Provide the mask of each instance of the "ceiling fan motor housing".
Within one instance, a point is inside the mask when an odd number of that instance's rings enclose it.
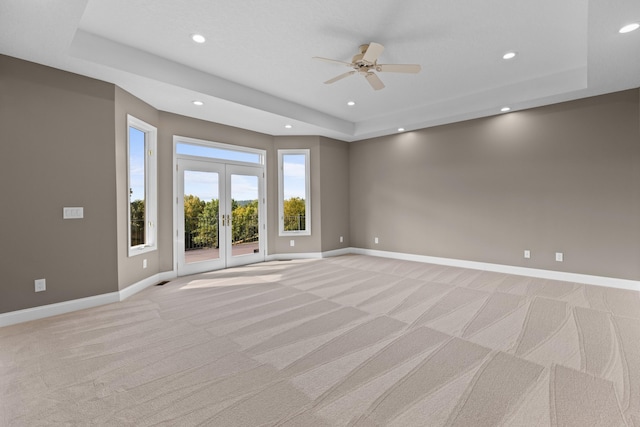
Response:
[[[361,72],[366,72],[375,65],[363,59],[370,45],[368,44],[364,44],[359,46],[360,53],[353,56],[352,59],[353,68]]]
[[[369,83],[374,90],[379,90],[385,87],[374,71],[382,72],[387,71],[405,73],[416,73],[420,71],[421,67],[417,64],[384,64],[378,65],[377,60],[384,49],[384,46],[373,42],[369,44],[364,44],[359,46],[359,53],[353,56],[350,64],[342,61],[319,57],[313,58],[348,66],[354,70],[341,74],[323,83],[327,84],[331,84],[356,73],[358,73],[366,78]]]

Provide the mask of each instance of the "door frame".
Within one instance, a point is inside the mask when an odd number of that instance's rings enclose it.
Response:
[[[262,200],[259,204],[260,209],[259,213],[261,230],[260,243],[262,250],[264,256],[262,260],[266,260],[267,256],[268,240],[267,195],[266,150],[252,148],[181,136],[177,135],[173,135],[173,148],[172,152],[173,162],[172,170],[173,194],[173,220],[172,241],[173,245],[172,258],[173,271],[176,276],[178,275],[178,259],[180,238],[178,234],[179,230],[179,226],[178,222],[179,218],[178,209],[185,209],[178,199],[181,192],[179,187],[178,170],[178,159],[201,161],[215,163],[222,163],[226,165],[247,166],[255,168],[262,168],[263,178],[260,182],[262,188],[260,188]],[[177,154],[177,147],[179,143],[183,143],[210,148],[216,148],[253,154],[258,155],[260,159],[259,163],[246,162],[240,161],[222,159],[213,157],[206,157],[182,154]]]

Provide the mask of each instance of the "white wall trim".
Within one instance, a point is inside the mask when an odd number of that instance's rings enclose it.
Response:
[[[118,291],[105,294],[67,301],[36,307],[0,314],[0,327],[7,326],[15,324],[54,316],[71,312],[108,304],[120,301]]]
[[[314,252],[312,253],[289,253],[271,254],[266,256],[266,261],[276,261],[298,259],[322,259],[322,252]]]
[[[545,270],[522,267],[419,255],[350,247],[323,252],[303,253],[289,253],[266,255],[266,261],[271,261],[297,259],[318,259],[342,255],[355,254],[426,263],[473,269],[540,278],[630,290],[640,291],[640,281],[574,273]],[[122,301],[143,290],[162,281],[177,278],[176,271],[168,271],[156,274],[131,285],[121,291],[36,307],[0,314],[0,327],[36,320],[116,302]]]
[[[554,280],[572,282],[623,289],[640,291],[640,281],[582,274],[538,269],[523,267],[504,265],[462,260],[427,256],[393,252],[358,248],[351,248],[351,253],[356,254],[419,262],[458,267],[532,277]]]
[[[0,314],[0,327],[8,326],[29,321],[41,319],[99,306],[122,301],[143,290],[148,287],[165,280],[170,280],[177,277],[175,271],[170,271],[156,274],[131,285],[120,291],[72,300],[4,313]]]
[[[353,248],[342,248],[334,250],[322,252],[298,253],[289,253],[271,254],[266,256],[266,261],[290,260],[293,259],[318,259],[337,256],[343,255],[347,255],[353,253]]]
[[[167,272],[159,273],[142,280],[131,285],[123,289],[118,292],[120,297],[119,301],[122,301],[134,295],[150,286],[154,285],[162,281],[169,280],[176,278],[177,274],[173,271],[169,271]]]
[[[353,248],[343,248],[339,249],[322,252],[322,258],[332,257],[337,256],[348,255],[353,253]]]

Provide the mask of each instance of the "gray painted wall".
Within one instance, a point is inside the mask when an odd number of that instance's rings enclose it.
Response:
[[[178,135],[267,150],[268,254],[322,252],[350,246],[640,280],[640,91],[633,90],[536,109],[352,143],[341,142],[322,137],[272,136],[161,112],[111,84],[0,55],[0,188],[7,207],[0,212],[0,313],[117,291],[146,278],[173,269],[173,199],[172,136]],[[126,117],[127,112],[158,127],[159,251],[127,258]],[[296,247],[289,247],[290,237],[277,236],[277,148],[307,148],[311,149],[312,237],[296,237]],[[62,220],[63,206],[84,206],[84,220]],[[47,278],[47,292],[35,293],[33,280]],[[552,261],[555,250],[565,252],[565,263]],[[531,249],[532,259],[524,261],[522,250]],[[142,258],[147,258],[149,267],[142,270]]]
[[[349,182],[349,143],[334,140],[322,137],[320,141],[320,164],[321,210],[322,228],[321,232],[323,252],[350,247],[349,232],[349,185],[345,184]],[[339,241],[341,235],[344,242]]]
[[[269,184],[269,193],[273,195],[274,207],[269,226],[273,233],[271,239],[274,243],[274,253],[278,254],[287,253],[317,253],[322,251],[321,197],[320,166],[320,138],[316,136],[280,136],[274,138],[274,156],[270,162]],[[310,155],[311,221],[311,236],[279,236],[278,209],[278,186],[277,153],[278,149],[310,149]],[[290,246],[290,240],[295,240],[295,247]]]
[[[129,257],[128,252],[128,215],[129,193],[127,182],[127,164],[128,160],[127,141],[128,130],[127,125],[127,115],[129,114],[159,129],[159,112],[155,109],[127,92],[116,86],[115,91],[115,136],[116,164],[115,177],[117,185],[117,231],[118,243],[117,247],[118,263],[118,288],[121,290],[148,277],[166,270],[160,268],[160,254],[166,246],[159,243],[159,250]],[[147,259],[147,269],[143,268],[143,259]],[[159,191],[159,198],[164,195],[165,191]]]
[[[158,273],[173,270],[173,135],[263,149],[267,152],[267,170],[268,254],[322,251],[321,166],[320,137],[276,137],[159,111],[114,85],[17,59],[0,55],[0,154],[3,161],[0,188],[11,209],[3,209],[0,215],[0,247],[3,255],[0,259],[0,313],[12,311],[118,291]],[[127,113],[158,127],[158,250],[131,257],[127,254]],[[277,148],[311,148],[313,234],[309,237],[296,237],[296,247],[289,247],[290,237],[279,237],[277,223]],[[348,144],[323,138],[324,143],[342,146],[342,150],[327,157],[328,161],[341,163],[343,178],[348,160]],[[62,206],[84,206],[85,218],[81,220],[62,220]],[[343,206],[348,205],[348,191],[343,190],[327,197]],[[34,279],[47,278],[47,291],[34,293]],[[340,221],[341,230],[345,229],[349,217],[327,215],[327,222]],[[147,269],[143,268],[142,259],[147,259]]]
[[[117,291],[118,287],[116,248],[116,195],[114,135],[114,86],[103,82],[0,55],[0,192],[3,201],[0,215],[0,313]],[[64,207],[84,206],[84,220],[62,220],[62,212]],[[47,291],[34,293],[34,279],[46,278]]]
[[[640,280],[640,154],[639,93],[637,89],[577,101],[352,143],[350,147],[351,246],[364,248],[628,279]],[[554,260],[555,252],[563,252],[565,260],[561,264]],[[523,259],[524,249],[532,250],[531,260]]]

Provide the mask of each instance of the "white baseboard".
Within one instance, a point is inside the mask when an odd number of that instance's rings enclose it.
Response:
[[[150,286],[154,285],[162,281],[172,279],[176,277],[176,273],[170,270],[169,272],[159,273],[135,283],[120,291],[51,304],[0,314],[0,327],[36,320],[76,311],[122,301]]]
[[[522,267],[452,259],[376,250],[357,248],[351,248],[351,253],[356,254],[419,262],[450,266],[503,273],[524,276],[579,283],[623,289],[640,291],[640,281],[574,273],[545,270]]]
[[[336,256],[345,255],[353,253],[351,248],[343,248],[334,250],[322,252],[298,253],[284,253],[267,255],[265,260],[268,261],[289,260],[296,259],[318,259]]]
[[[353,253],[353,248],[348,247],[350,248],[344,248],[328,251],[323,252],[322,255],[323,258],[339,256],[351,254]]]
[[[78,299],[36,307],[0,314],[0,327],[7,326],[15,324],[54,316],[71,312],[108,304],[120,301],[119,291],[105,294]]]
[[[177,273],[170,271],[156,274],[131,285],[119,291],[120,301],[124,300],[137,293],[145,289],[150,286],[154,285],[162,281],[169,280],[177,277]]]
[[[349,247],[325,252],[275,254],[266,256],[266,261],[288,260],[295,259],[317,259],[350,254],[356,254],[419,262],[473,269],[540,278],[572,282],[630,290],[640,291],[640,281],[538,269],[437,257]],[[178,276],[174,270],[156,274],[131,285],[121,291],[36,307],[0,314],[0,327],[49,317],[125,300],[146,288],[165,280],[170,280]]]

